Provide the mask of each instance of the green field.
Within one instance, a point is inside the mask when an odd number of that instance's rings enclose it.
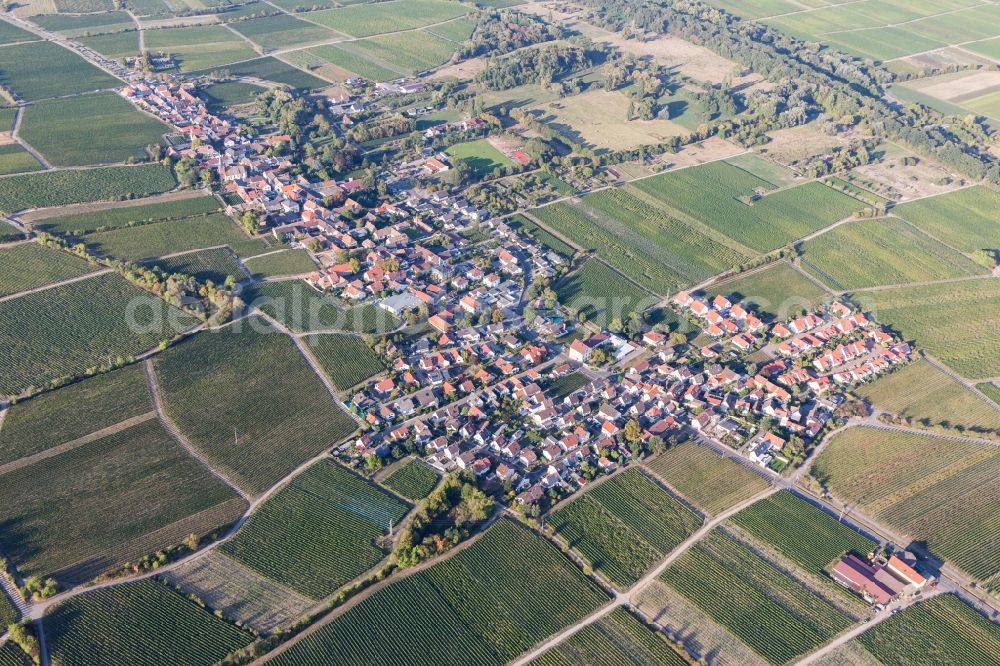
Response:
[[[96,269],[86,261],[73,255],[35,243],[24,243],[0,249],[0,296],[6,296],[83,275]]]
[[[726,628],[767,661],[777,666],[817,648],[851,625],[852,619],[793,578],[783,573],[752,550],[716,530],[712,532],[670,565],[658,579],[681,594],[703,611],[717,623]]]
[[[268,578],[317,600],[327,597],[340,587],[374,566],[386,555],[373,544],[375,540],[388,533],[390,526],[398,524],[409,509],[406,505],[334,462],[327,460],[313,465],[255,511],[234,538],[221,545],[222,552]]]
[[[640,666],[646,664],[656,664],[660,666],[685,666],[691,663],[679,654],[656,632],[645,625],[627,610],[619,607],[606,616],[582,629],[531,662],[530,666]]]
[[[461,4],[444,0],[408,0],[404,2],[397,0],[392,2],[359,5],[310,13],[311,20],[355,37],[363,37],[421,27],[465,15],[469,10]]]
[[[257,54],[244,40],[223,26],[213,25],[204,25],[145,30],[145,48],[153,53],[162,52],[176,56],[180,64],[181,71],[188,72],[201,69],[215,68],[238,61],[253,59]]]
[[[202,283],[210,281],[216,285],[223,285],[230,276],[236,283],[250,277],[239,261],[238,257],[229,248],[218,248],[194,252],[166,259],[151,260],[150,265],[154,265],[168,273],[177,273],[193,277]]]
[[[561,400],[587,384],[591,381],[590,377],[582,372],[574,372],[555,379],[545,389],[547,394],[555,400]]]
[[[930,552],[954,564],[976,578],[986,580],[1000,572],[1000,565],[992,555],[997,525],[1000,521],[1000,499],[997,486],[993,481],[1000,472],[1000,452],[995,447],[971,442],[949,440],[913,433],[891,432],[862,427],[850,429],[836,436],[816,460],[811,471],[832,493],[916,540],[923,541]]]
[[[813,182],[768,194],[749,204],[739,199],[752,195],[755,190],[768,191],[774,189],[770,183],[734,166],[718,162],[676,171],[638,181],[632,186],[658,199],[669,209],[674,209],[680,216],[688,216],[710,227],[747,247],[763,252],[775,249],[851,215],[862,206],[859,202],[824,185]]]
[[[159,164],[75,170],[68,170],[11,176],[0,179],[0,211],[9,213],[29,208],[56,206],[86,202],[115,200],[140,197],[165,192],[176,187],[177,183],[170,169]]]
[[[218,109],[230,106],[250,103],[254,101],[257,94],[265,89],[255,85],[234,81],[226,81],[205,86],[199,90],[199,95],[210,109]]]
[[[324,88],[330,85],[330,83],[273,57],[267,56],[228,65],[223,68],[233,77],[252,77],[287,85],[293,88],[302,89]],[[200,72],[194,72],[193,75],[207,74],[218,68],[209,68]]]
[[[270,249],[260,240],[249,237],[228,217],[221,213],[212,213],[207,216],[203,215],[177,220],[134,226],[87,234],[83,239],[90,251],[101,255],[130,260],[146,259],[181,252],[226,245],[241,256],[259,254]]]
[[[804,500],[786,491],[782,491],[757,502],[731,517],[731,522],[760,540],[772,546],[793,562],[814,573],[818,573],[847,552],[866,554],[875,547],[875,543]]]
[[[803,267],[817,278],[835,289],[844,290],[954,278],[986,273],[986,269],[956,251],[918,231],[904,221],[892,218],[860,220],[846,224],[801,245],[800,252]]]
[[[23,239],[24,235],[17,229],[5,221],[0,221],[0,243],[7,243]]]
[[[973,280],[965,282],[942,284],[875,291],[854,295],[879,321],[892,327],[906,339],[913,341],[958,373],[969,378],[982,378],[1000,376],[1000,283],[995,280]]]
[[[4,20],[0,20],[0,44],[7,44],[22,41],[30,41],[39,39],[37,35],[24,30]]]
[[[514,163],[501,153],[484,139],[467,142],[453,145],[446,149],[446,153],[451,157],[466,161],[477,176],[482,177],[491,175],[495,169],[514,165]]]
[[[448,39],[454,42],[461,43],[469,39],[472,35],[476,26],[472,21],[464,19],[459,19],[444,23],[425,29],[426,32]]]
[[[10,144],[0,145],[0,175],[7,175],[37,171],[43,168],[41,164],[26,150],[20,144]]]
[[[403,71],[391,69],[386,65],[376,63],[351,49],[349,45],[339,46],[330,44],[296,51],[288,53],[283,56],[291,62],[297,65],[308,68],[330,64],[361,77],[377,81],[387,81],[396,79],[403,75]]]
[[[381,332],[395,329],[400,323],[386,311],[373,305],[347,306],[331,296],[321,294],[301,280],[287,280],[254,285],[243,292],[244,301],[280,321],[293,330],[303,332],[332,329],[360,333]]]
[[[517,214],[508,219],[509,224],[526,235],[537,243],[543,245],[564,258],[570,258],[577,252],[574,248],[547,231],[530,219],[521,214]]]
[[[115,11],[96,14],[70,15],[64,14],[44,14],[32,17],[32,22],[51,31],[57,32],[65,36],[73,37],[88,33],[95,34],[135,28],[135,24],[126,12],[120,11]]]
[[[831,295],[786,262],[782,261],[732,280],[713,285],[706,290],[706,298],[713,298],[718,294],[723,294],[733,302],[739,301],[745,308],[778,320],[784,320],[803,310],[810,310],[822,303],[832,299]]]
[[[264,49],[269,50],[313,42],[336,39],[339,35],[327,29],[310,22],[304,21],[287,14],[279,14],[261,18],[232,22],[230,27]]]
[[[29,666],[33,663],[28,657],[16,644],[13,640],[7,640],[0,643],[0,666]],[[3,600],[0,600],[0,604],[2,604]]]
[[[32,398],[10,408],[0,430],[0,464],[4,464],[79,438],[148,412],[152,409],[141,364],[133,364],[124,368],[93,377]]]
[[[74,235],[117,228],[140,223],[176,219],[219,211],[219,202],[209,194],[170,201],[157,203],[130,202],[126,205],[119,205],[109,209],[46,218],[35,223],[36,227],[50,233]]]
[[[588,320],[593,321],[600,325],[606,325],[617,319],[625,323],[632,312],[641,311],[657,303],[657,297],[643,294],[636,286],[598,260],[591,257],[556,287],[557,296],[560,303],[576,311],[585,313]]]
[[[607,596],[585,578],[563,555],[531,531],[507,519],[500,519],[469,548],[427,569],[399,579],[360,601],[357,605],[292,646],[274,660],[275,666],[310,666],[331,661],[352,666],[396,666],[421,662],[413,656],[433,654],[438,661],[453,666],[500,666],[548,636],[577,621],[607,601]],[[388,618],[392,618],[391,640],[372,640],[373,634],[389,637],[384,631]]]
[[[119,88],[122,82],[94,66],[68,49],[47,40],[0,47],[0,84],[9,89],[27,102],[102,89]]]
[[[439,481],[437,473],[427,465],[417,459],[412,459],[397,468],[381,481],[382,485],[402,496],[415,502],[424,498],[432,491]]]
[[[316,264],[305,249],[291,249],[289,250],[249,258],[245,263],[246,268],[256,277],[271,277],[305,275],[316,270]]]
[[[985,382],[977,384],[976,388],[998,406],[1000,406],[1000,386],[992,382]]]
[[[717,514],[767,489],[770,485],[762,476],[728,459],[709,448],[691,443],[682,443],[672,447],[646,465],[649,469],[692,503],[710,514]]]
[[[855,640],[884,665],[889,666],[938,666],[944,664],[960,664],[964,666],[983,666],[1000,663],[1000,630],[995,623],[987,619],[956,596],[949,594],[929,599],[909,608],[864,632]]]
[[[115,93],[103,93],[35,103],[24,108],[20,136],[43,154],[50,163],[60,166],[72,166],[121,162],[128,158],[146,158],[146,146],[161,143],[161,135],[170,129],[159,121],[139,111],[126,100]]]
[[[1000,410],[997,406],[985,401],[956,380],[922,358],[872,382],[858,387],[857,395],[871,401],[876,408],[916,421],[916,425],[927,427],[959,428],[975,432],[983,430],[1000,432]]]
[[[595,486],[583,495],[551,514],[547,522],[571,547],[582,555],[594,568],[623,589],[638,580],[651,565],[693,533],[701,522],[701,518],[638,470],[629,470]]]
[[[349,43],[347,47],[378,63],[384,63],[393,68],[412,75],[437,67],[447,62],[457,48],[456,43],[422,31],[415,31],[374,37]],[[500,164],[511,164],[502,154],[487,156]],[[485,151],[476,151],[477,158]]]
[[[248,505],[191,456],[167,432],[157,419],[151,419],[91,442],[6,473],[0,486],[0,520],[7,526],[0,536],[0,545],[22,574],[52,575],[62,581],[78,583],[157,550],[180,542],[191,533],[202,535],[238,518]]]
[[[895,213],[944,242],[964,252],[970,252],[985,248],[995,249],[1000,232],[1000,218],[995,214],[1000,206],[1000,193],[980,186],[965,189],[900,205],[894,209]]]
[[[764,157],[757,153],[750,153],[743,154],[724,160],[727,164],[737,167],[771,184],[775,187],[781,187],[794,185],[796,181],[792,169]]]
[[[356,428],[354,421],[338,407],[290,339],[259,318],[250,318],[220,331],[197,334],[155,358],[154,364],[166,409],[181,430],[202,453],[230,475],[239,486],[251,493],[261,493],[304,462],[337,443]]]
[[[0,303],[0,364],[5,370],[0,376],[0,394],[17,395],[30,386],[43,387],[53,380],[83,374],[89,369],[145,351],[172,337],[194,323],[194,319],[174,309],[158,298],[138,289],[116,274],[111,273]],[[133,327],[129,326],[129,312],[134,316]],[[54,321],[62,323],[57,327],[51,326]]]
[[[169,663],[174,664],[207,664],[220,660],[230,653],[249,644],[255,638],[248,632],[241,630],[182,596],[162,583],[148,579],[85,593],[57,605],[44,616],[43,626],[53,661],[63,666],[139,666]]]
[[[385,370],[386,366],[380,357],[359,336],[348,334],[324,334],[305,337],[301,340],[311,351],[338,390],[345,391]]]
[[[7,593],[0,593],[0,622],[4,628],[15,623],[20,619],[20,614],[6,594]],[[5,666],[5,661],[8,657],[2,653],[2,645],[0,645],[0,665]]]

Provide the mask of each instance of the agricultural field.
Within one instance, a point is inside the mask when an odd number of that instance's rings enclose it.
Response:
[[[24,243],[0,249],[0,296],[7,296],[87,274],[97,269],[85,260],[65,252],[44,246],[38,243]]]
[[[450,157],[463,160],[467,162],[476,176],[481,178],[492,174],[495,169],[502,169],[508,166],[512,166],[513,162],[501,153],[484,139],[453,145],[447,148],[446,152]]]
[[[247,645],[254,639],[253,635],[232,625],[155,580],[147,579],[85,593],[57,605],[44,616],[43,625],[52,660],[64,666],[117,666],[124,664],[139,666],[167,663],[186,664],[209,663],[220,660],[229,653]]]
[[[200,536],[237,519],[248,505],[179,445],[156,419],[151,419],[83,445],[3,474],[0,490],[0,521],[9,527],[0,535],[0,545],[23,575],[50,575],[63,582],[80,583],[157,550],[180,542],[192,532]]]
[[[90,33],[95,34],[136,28],[135,24],[125,11],[115,11],[97,14],[70,15],[64,14],[53,14],[41,15],[32,17],[31,21],[37,25],[67,37],[74,37]]]
[[[351,334],[323,334],[304,337],[302,340],[319,362],[330,379],[339,391],[345,391],[385,370],[386,366],[382,360],[362,338]]]
[[[513,659],[534,644],[587,615],[609,599],[561,554],[529,529],[502,517],[468,548],[446,560],[394,582],[367,597],[272,660],[276,666],[308,666],[333,659],[350,666],[393,666],[412,662],[414,654],[434,654],[439,661],[457,666],[499,666]],[[387,617],[393,617],[393,640],[373,641],[370,636],[383,630]]]
[[[971,442],[941,439],[930,435],[884,431],[872,428],[859,427],[850,429],[836,436],[815,461],[811,474],[836,496],[857,505],[860,510],[887,523],[899,531],[925,543],[931,553],[954,564],[977,579],[988,580],[1000,571],[994,549],[1000,510],[995,479],[1000,470],[1000,452],[995,447]]]
[[[764,195],[754,201],[745,204],[757,192],[768,192],[774,188],[772,184],[734,166],[718,162],[659,175],[633,183],[634,187],[658,199],[667,207],[707,225],[743,245],[761,252],[770,251],[848,217],[861,208],[860,202],[819,183],[813,182]]]
[[[6,21],[0,20],[0,44],[8,44],[16,42],[38,40],[37,36],[14,25]]]
[[[752,550],[716,530],[710,533],[675,561],[657,579],[678,592],[742,641],[771,664],[778,665],[815,649],[851,625],[853,619],[791,577],[778,570]]]
[[[0,175],[7,175],[37,171],[43,168],[41,164],[26,150],[20,144],[6,144],[0,145]]]
[[[747,309],[756,312],[764,319],[784,320],[804,310],[810,310],[823,303],[832,299],[831,295],[786,262],[780,261],[769,266],[737,277],[729,281],[714,284],[706,290],[706,297],[711,298],[721,293],[734,302],[738,301]]]
[[[395,469],[381,481],[382,485],[402,496],[415,502],[425,498],[432,491],[439,481],[438,475],[431,467],[416,459],[411,459]]]
[[[36,103],[24,108],[20,136],[44,155],[49,162],[58,166],[74,166],[115,163],[131,158],[147,158],[146,146],[161,144],[161,135],[170,130],[166,125],[133,107],[128,101],[114,93],[102,93]]]
[[[43,387],[53,380],[83,374],[91,368],[143,352],[172,337],[193,325],[195,320],[168,305],[160,299],[138,289],[116,274],[110,273],[0,303],[0,366],[6,369],[0,376],[0,395],[17,395],[31,386]],[[136,327],[129,327],[129,311],[134,316]],[[137,299],[141,299],[141,307],[129,308]],[[62,322],[60,327],[52,328],[52,321]]]
[[[48,41],[37,41],[0,47],[0,84],[12,91],[21,99],[32,102],[54,97],[120,87],[122,82],[94,66],[68,49]]]
[[[1000,233],[1000,221],[995,214],[1000,205],[1000,194],[984,187],[978,186],[903,204],[895,208],[893,212],[926,232],[951,246],[968,253],[985,248],[995,249]],[[954,220],[961,220],[962,224],[955,224]]]
[[[393,2],[355,5],[340,9],[332,9],[309,13],[309,18],[313,21],[354,37],[364,37],[422,27],[462,16],[468,12],[467,8],[459,4],[442,0],[407,0],[403,2],[397,0]]]
[[[724,160],[727,164],[737,167],[777,187],[783,187],[795,185],[798,180],[791,169],[779,163],[766,158],[757,153],[744,153]]]
[[[597,570],[618,586],[623,588],[636,581],[653,563],[688,537],[701,524],[701,518],[639,470],[629,470],[599,484],[551,514],[547,522],[563,540],[579,553]]]
[[[164,574],[166,580],[186,594],[194,594],[211,608],[220,610],[226,618],[250,627],[259,632],[270,632],[279,627],[291,624],[305,615],[309,608],[315,605],[314,601],[265,579],[249,569],[216,551],[210,551]]]
[[[936,666],[940,664],[961,664],[965,666],[983,666],[1000,662],[1000,630],[995,623],[987,619],[955,595],[947,594],[932,598],[915,605],[862,633],[855,641],[886,666]]]
[[[293,88],[305,90],[329,87],[329,82],[301,70],[271,56],[266,56],[260,58],[228,64],[224,68],[233,77],[251,77],[287,85]],[[208,74],[216,68],[210,68],[197,72],[192,75]]]
[[[430,33],[450,40],[454,42],[461,43],[469,39],[474,32],[475,24],[471,21],[464,19],[457,19],[425,29],[424,32]]]
[[[383,309],[371,305],[347,306],[331,296],[321,294],[301,280],[286,280],[255,285],[245,290],[242,296],[245,302],[281,322],[293,330],[300,332],[309,332],[321,330],[336,330],[360,333],[383,332],[395,329],[399,324],[398,320]]]
[[[509,224],[538,244],[542,245],[565,259],[571,258],[576,252],[575,248],[561,240],[524,215],[517,214],[507,219]]]
[[[252,59],[258,54],[240,37],[224,27],[215,25],[206,25],[156,29],[145,31],[145,48],[153,53],[160,52],[176,55],[181,71],[188,72],[201,69],[216,68],[230,63]]]
[[[907,283],[939,280],[985,274],[986,269],[965,256],[898,219],[886,218],[853,221],[800,245],[801,265],[818,279],[839,291]]]
[[[374,544],[405,516],[409,507],[333,461],[322,460],[303,472],[253,513],[235,537],[221,545],[221,552],[269,579],[319,601],[334,593],[337,589],[376,565],[387,554]]]
[[[772,546],[788,559],[813,573],[818,574],[848,551],[865,555],[875,547],[875,543],[804,500],[786,491],[781,491],[755,503],[732,516],[729,521],[747,532],[755,538]],[[796,526],[793,531],[788,528],[792,525]]]
[[[255,85],[234,81],[225,81],[206,86],[199,89],[198,94],[203,99],[210,110],[217,111],[224,108],[254,102],[258,93],[265,89]]]
[[[994,403],[1000,407],[1000,386],[992,382],[985,382],[977,384],[976,388]]]
[[[0,666],[30,666],[32,663],[30,659],[17,645],[13,640],[7,640],[0,643]]]
[[[227,216],[221,213],[210,214],[152,224],[144,224],[88,234],[81,238],[91,252],[120,259],[137,260],[226,245],[242,257],[263,253],[269,249],[262,240],[249,237]]]
[[[334,32],[313,23],[301,20],[289,14],[278,14],[272,16],[233,22],[229,24],[231,28],[266,50],[272,50],[276,48],[283,48],[307,43],[334,39],[342,36]]]
[[[223,285],[229,277],[237,283],[249,277],[248,272],[244,269],[236,255],[229,248],[216,248],[184,254],[167,259],[159,259],[148,262],[169,273],[177,273],[190,276],[203,283],[209,281],[216,285]]]
[[[645,625],[626,609],[619,607],[603,618],[587,626],[531,662],[529,666],[589,666],[657,664],[661,666],[685,666],[690,663],[656,632]]]
[[[574,372],[553,380],[546,388],[546,393],[555,400],[560,400],[589,383],[591,380],[584,372]]]
[[[916,102],[937,110],[945,114],[963,117],[970,112],[990,116],[995,120],[1000,119],[1000,108],[995,108],[996,93],[997,87],[1000,83],[1000,75],[995,71],[988,71],[984,67],[984,71],[963,71],[917,79],[893,86],[890,91],[893,96],[908,101]]]
[[[356,52],[348,43],[340,46],[332,44],[294,51],[283,55],[289,62],[316,72],[332,80],[342,80],[354,75],[377,81],[389,81],[400,77],[405,73],[383,61],[377,62]]]
[[[154,365],[165,408],[179,428],[204,455],[233,478],[240,487],[253,494],[261,493],[303,463],[336,443],[355,429],[354,421],[338,407],[291,340],[260,318],[251,318],[217,332],[201,333],[182,342],[155,358]]]
[[[20,614],[6,594],[5,592],[0,592],[0,626],[6,627],[17,622],[20,618]],[[4,664],[2,658],[0,658],[0,664]]]
[[[316,265],[307,250],[302,249],[291,249],[278,252],[269,253],[255,257],[249,257],[244,263],[245,267],[251,272],[254,277],[273,277],[305,275],[316,270]]]
[[[742,465],[730,460],[707,447],[687,442],[673,446],[646,465],[651,471],[696,506],[709,514],[717,514],[768,489],[769,483],[762,476]]]
[[[0,243],[8,243],[23,239],[24,235],[17,229],[4,221],[0,221]]]
[[[658,245],[645,240],[630,242],[638,234],[611,218],[605,218],[607,225],[628,235],[623,239],[587,215],[582,207],[560,202],[532,210],[531,215],[563,237],[599,256],[624,276],[657,294],[664,295],[674,291],[685,279],[669,266],[657,260],[658,255],[665,255],[667,251],[660,251]],[[633,293],[637,290],[631,284],[626,283]],[[589,259],[584,265],[591,263]]]
[[[877,408],[911,420],[918,426],[935,428],[954,429],[960,428],[973,434],[983,431],[1000,432],[1000,407],[980,397],[956,380],[927,361],[920,359],[883,376],[872,383],[861,385],[856,391],[859,397],[869,400]]]
[[[147,202],[139,201],[125,205],[116,205],[112,208],[47,217],[32,223],[34,227],[53,234],[77,235],[98,231],[102,231],[149,222],[156,222],[207,214],[218,211],[220,206],[217,200],[209,194],[201,193],[195,196],[163,202]]]
[[[11,406],[0,430],[0,465],[70,442],[121,422],[150,412],[152,408],[141,364],[135,364],[65,386],[55,391],[44,393]]]
[[[146,164],[134,166],[52,171],[11,176],[0,179],[0,211],[8,213],[30,208],[54,206],[86,202],[117,200],[158,194],[173,189],[177,183],[170,169],[160,164]]]
[[[973,379],[1000,376],[1000,283],[995,280],[972,280],[963,282],[883,290],[854,295],[881,322],[891,327],[961,375]]]
[[[556,287],[557,296],[560,303],[585,315],[589,321],[593,321],[600,325],[607,325],[615,320],[626,321],[631,313],[643,310],[657,303],[657,296],[645,296],[629,281],[597,259],[590,258]]]
[[[355,51],[377,63],[384,63],[390,67],[412,75],[435,68],[447,62],[458,47],[455,42],[441,38],[427,32],[417,31],[380,36],[348,43],[347,48]]]

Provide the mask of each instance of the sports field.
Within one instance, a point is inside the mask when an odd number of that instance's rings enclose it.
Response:
[[[512,166],[515,164],[484,139],[472,141],[451,146],[446,151],[450,157],[460,159],[467,162],[478,178],[491,175],[495,169]]]

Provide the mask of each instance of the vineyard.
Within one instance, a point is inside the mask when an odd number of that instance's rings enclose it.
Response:
[[[210,281],[216,285],[223,285],[230,276],[236,283],[250,277],[230,248],[214,248],[190,253],[167,259],[158,259],[148,263],[168,273],[177,273],[190,276],[203,283]]]
[[[426,497],[437,484],[439,479],[437,473],[421,461],[414,459],[400,466],[380,482],[386,487],[402,496],[414,501],[418,501]]]
[[[447,62],[457,48],[456,42],[440,38],[426,31],[416,31],[380,36],[349,43],[349,47],[411,75],[437,67]],[[493,152],[481,162],[478,156],[471,159],[473,170],[480,173],[480,167],[489,161],[498,166],[503,166],[512,164],[508,158],[485,143],[475,152],[479,155],[490,152],[484,149],[490,148]],[[491,167],[486,172],[493,172]],[[461,151],[455,155],[462,156]]]
[[[252,493],[262,492],[304,462],[341,440],[355,429],[354,421],[338,407],[291,340],[259,318],[250,318],[220,331],[201,333],[186,340],[155,358],[154,365],[163,395],[165,408],[180,429],[202,453],[230,475],[239,486]]]
[[[821,280],[840,290],[857,289],[877,286],[947,279],[982,274],[987,271],[967,257],[922,233],[903,221],[892,217],[874,220],[860,220],[845,224],[803,244],[800,251],[804,267]]]
[[[740,464],[731,461],[709,448],[686,442],[668,449],[665,453],[648,463],[649,469],[687,499],[709,514],[717,514],[767,489],[770,485],[764,478]]]
[[[699,517],[638,470],[630,470],[595,486],[585,494],[559,509],[550,516],[548,523],[568,544],[611,581],[623,587],[636,581],[654,562],[689,536],[700,524]]]
[[[681,170],[638,181],[633,186],[683,213],[690,216],[743,245],[762,252],[770,251],[849,216],[860,207],[859,202],[819,183],[808,183],[761,197],[748,206],[740,197],[750,197],[756,191],[767,191],[774,188],[771,184],[737,167],[718,162],[689,169]]]
[[[9,213],[29,208],[44,207],[96,201],[111,201],[157,194],[173,189],[177,184],[170,169],[157,163],[132,166],[95,168],[79,170],[61,170],[11,176],[0,179],[0,211]]]
[[[606,326],[617,319],[623,322],[627,320],[631,313],[643,310],[656,304],[658,297],[647,295],[615,271],[596,259],[590,258],[556,287],[557,296],[560,303],[574,310],[584,313],[589,320],[600,326]]]
[[[662,637],[645,625],[624,608],[619,607],[603,618],[585,627],[531,662],[529,666],[639,666],[643,664],[656,664],[660,666],[687,666],[690,662],[675,651]]]
[[[141,353],[185,330],[195,323],[194,319],[169,306],[162,300],[138,289],[116,274],[111,273],[0,303],[0,364],[5,370],[0,376],[0,395],[16,395],[30,386],[44,386],[51,380],[83,374],[88,370]],[[135,326],[129,326],[129,312],[133,315]],[[61,326],[53,327],[51,322],[60,322]]]
[[[124,368],[90,378],[16,404],[10,408],[0,430],[0,465],[79,438],[128,419],[148,412],[152,409],[141,365],[134,364]]]
[[[253,637],[178,594],[160,582],[148,579],[87,592],[55,606],[44,618],[43,624],[52,660],[62,666],[138,666],[160,664],[205,664],[220,660],[229,653],[249,644]]]
[[[71,50],[48,41],[34,41],[26,43],[9,45],[0,50],[0,69],[3,73],[0,83],[25,101],[33,101],[88,92],[100,89],[113,88],[120,85],[120,81],[85,60]],[[38,39],[33,35],[28,39]]]
[[[155,418],[98,440],[4,474],[0,490],[0,522],[6,526],[0,534],[0,548],[13,560],[21,574],[54,575],[57,579],[81,583],[102,572],[178,542],[191,533],[203,534],[237,518],[247,506],[233,491],[192,458],[175,442]]]
[[[47,217],[35,223],[38,228],[51,233],[73,235],[137,224],[175,219],[207,214],[219,210],[219,205],[216,199],[208,194],[199,196],[159,203],[141,203],[55,217]]]
[[[584,372],[574,372],[553,380],[546,388],[546,393],[556,400],[560,400],[586,385],[592,380]]]
[[[1000,663],[1000,628],[954,595],[948,594],[929,599],[911,607],[864,632],[856,640],[885,666],[937,666],[943,664],[960,664],[964,666],[985,666]]]
[[[371,568],[386,555],[374,544],[375,540],[388,533],[390,526],[397,525],[408,510],[407,506],[334,462],[321,461],[308,469],[266,502],[251,516],[235,537],[221,546],[222,552],[268,578],[317,600],[329,596],[344,584]]]
[[[564,258],[571,258],[576,252],[575,248],[561,240],[546,230],[524,215],[518,214],[509,218],[509,223],[537,243],[543,245]]]
[[[248,237],[226,216],[220,213],[213,213],[206,216],[198,216],[179,220],[134,226],[87,234],[83,239],[89,250],[98,254],[128,260],[136,260],[225,245],[241,256],[250,256],[264,252],[268,249],[264,242]]]
[[[466,14],[468,10],[463,6],[441,0],[407,0],[407,2],[395,2],[359,5],[310,13],[310,20],[355,37],[362,37],[417,28],[434,23],[438,23]]]
[[[385,586],[274,659],[275,666],[316,666],[329,663],[335,654],[337,662],[349,666],[395,666],[414,662],[414,655],[434,654],[437,661],[455,666],[501,666],[541,640],[579,620],[609,599],[582,575],[564,556],[528,529],[506,519],[500,519],[469,548],[440,563]]]
[[[1000,570],[995,555],[995,538],[1000,525],[1000,498],[995,480],[1000,472],[1000,452],[994,447],[964,441],[946,440],[929,435],[895,432],[859,427],[845,431],[834,438],[813,465],[812,474],[837,497],[857,505],[865,512],[887,522],[897,530],[925,543],[930,552],[957,565],[975,578],[986,580],[996,577]]]
[[[0,666],[29,666],[32,662],[16,644],[13,640],[7,640],[0,643]]]
[[[595,253],[624,275],[654,292],[662,295],[670,292],[685,281],[679,274],[612,233],[607,231],[586,215],[582,209],[565,203],[557,203],[532,210],[531,214],[553,230],[589,251]]]
[[[246,268],[256,277],[276,277],[281,276],[304,275],[316,270],[316,265],[306,250],[300,249],[292,249],[249,258],[245,263]]]
[[[782,664],[799,655],[812,651],[851,625],[852,621],[836,608],[744,546],[715,531],[686,552],[660,575],[659,580],[680,593],[772,664]]]
[[[88,262],[73,255],[45,247],[37,243],[25,243],[0,249],[0,296],[6,296],[83,275],[96,269]]]
[[[298,332],[308,332],[320,330],[337,330],[364,333],[391,331],[399,326],[399,321],[382,308],[368,304],[346,308],[336,299],[318,292],[301,280],[287,280],[258,284],[246,289],[243,294],[244,301]]]
[[[787,491],[781,491],[755,503],[732,516],[730,521],[756,538],[774,547],[790,560],[814,573],[819,573],[845,553],[850,551],[866,554],[875,548],[876,544],[812,505]]]
[[[305,337],[301,340],[309,348],[337,389],[345,391],[387,369],[384,362],[360,337],[349,334],[323,334]]]
[[[18,611],[3,591],[0,591],[0,627],[6,628],[7,626],[16,622],[20,619],[20,615]]]
[[[902,217],[942,241],[965,252],[993,246],[1000,231],[1000,225],[995,214],[1000,205],[1000,194],[980,185],[900,205],[894,211]],[[961,219],[961,224],[954,224],[955,219]]]
[[[925,360],[918,360],[857,389],[858,396],[868,400],[879,409],[910,419],[918,426],[951,429],[959,428],[973,433],[985,431],[1000,432],[1000,410],[971,391],[958,381]]]
[[[970,378],[982,378],[1000,376],[1000,336],[985,334],[1000,329],[1000,283],[996,280],[973,280],[971,281],[875,291],[857,295],[870,305],[869,309],[876,313],[879,321],[894,328],[905,338],[914,342],[961,375]]]

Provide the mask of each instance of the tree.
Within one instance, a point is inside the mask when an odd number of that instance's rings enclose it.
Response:
[[[640,425],[636,419],[630,419],[626,424],[624,430],[624,434],[626,441],[630,446],[634,446],[641,441],[642,434],[642,430]]]
[[[666,445],[663,439],[660,436],[654,435],[649,438],[648,443],[651,452],[655,455],[662,454],[666,449]]]
[[[381,469],[383,465],[383,460],[374,452],[367,455],[365,459],[367,469],[372,472],[377,471]]]

